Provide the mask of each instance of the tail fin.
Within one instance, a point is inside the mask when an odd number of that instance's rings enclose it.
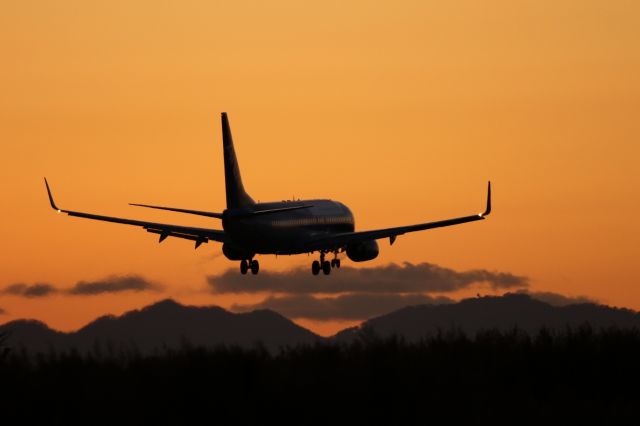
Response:
[[[229,209],[249,206],[255,204],[254,200],[246,193],[242,181],[238,163],[236,156],[227,114],[223,112],[221,117],[222,121],[223,147],[225,176],[227,207]]]

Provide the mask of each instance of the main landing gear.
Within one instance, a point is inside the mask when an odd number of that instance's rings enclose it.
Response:
[[[250,268],[252,275],[257,275],[259,271],[259,264],[258,260],[254,259],[250,260],[243,259],[240,264],[240,271],[242,275],[247,274],[247,273]]]
[[[340,268],[340,259],[337,258],[338,253],[337,249],[334,253],[334,258],[330,261],[325,260],[325,252],[323,251],[320,252],[320,260],[316,260],[312,262],[312,275],[318,275],[321,269],[324,275],[329,275],[332,268]]]

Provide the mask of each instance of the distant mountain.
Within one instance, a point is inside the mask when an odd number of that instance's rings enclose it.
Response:
[[[104,353],[137,350],[141,353],[149,353],[166,348],[179,348],[186,344],[197,346],[211,346],[222,344],[250,347],[260,343],[270,350],[276,350],[280,347],[316,343],[325,339],[301,327],[279,314],[269,310],[260,310],[247,313],[231,313],[219,307],[184,306],[172,300],[164,300],[141,309],[128,312],[120,316],[103,316],[74,332],[65,333],[52,330],[44,323],[33,320],[16,320],[0,326],[0,333],[8,332],[7,344],[15,350],[27,349],[30,353],[66,350],[74,348],[82,352],[91,351]],[[378,336],[400,335],[409,340],[419,339],[440,329],[446,331],[455,328],[471,334],[483,329],[507,330],[515,327],[534,334],[542,327],[557,329],[588,323],[596,328],[614,326],[623,328],[640,326],[640,314],[633,311],[589,303],[574,304],[560,307],[551,305],[524,294],[507,294],[502,296],[467,299],[451,304],[411,306],[368,320],[360,326],[344,330],[335,335],[332,340],[346,343],[371,331]]]
[[[186,343],[195,346],[213,346],[218,344],[237,345],[244,347],[251,347],[259,343],[272,350],[282,347],[315,342],[322,339],[310,331],[299,326],[281,315],[269,310],[260,310],[247,313],[235,314],[218,307],[206,307],[184,306],[172,300],[165,300],[138,310],[131,311],[119,316],[107,316],[101,317],[75,332],[65,333],[54,331],[41,322],[32,320],[19,320],[10,322],[0,326],[0,333],[7,332],[8,336],[6,344],[15,349],[24,348],[30,352],[47,352],[52,349],[58,351],[74,348],[82,352],[90,350],[105,353],[109,351],[132,350],[148,353],[165,348],[179,348]]]
[[[455,328],[472,335],[483,329],[493,329],[506,330],[516,328],[531,333],[536,333],[543,327],[560,330],[568,326],[575,327],[588,323],[595,328],[603,328],[614,326],[622,328],[635,327],[640,328],[640,314],[632,310],[616,308],[590,303],[583,303],[557,307],[535,299],[525,294],[508,294],[501,296],[491,296],[468,299],[452,304],[411,306],[368,320],[358,327],[349,328],[338,333],[333,339],[340,341],[349,341],[365,333],[373,333],[377,336],[384,337],[396,334],[404,337],[409,340],[417,340],[440,329],[446,331]]]

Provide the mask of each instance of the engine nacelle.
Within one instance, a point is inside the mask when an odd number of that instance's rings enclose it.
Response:
[[[226,243],[224,243],[222,247],[223,254],[230,260],[240,260],[249,259],[253,257],[255,253],[250,253],[236,246]]]
[[[378,256],[379,252],[379,248],[376,240],[365,241],[365,242],[347,245],[346,252],[349,259],[355,262],[359,262],[366,261],[374,259]]]

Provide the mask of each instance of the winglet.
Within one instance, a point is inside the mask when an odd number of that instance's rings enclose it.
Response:
[[[489,180],[488,185],[487,201],[486,210],[482,213],[479,215],[482,217],[489,215],[491,211],[491,184]]]
[[[46,187],[48,194],[49,200],[52,208],[58,212],[61,212],[61,210],[57,207],[55,203],[49,186],[47,181],[46,177],[44,178]]]

